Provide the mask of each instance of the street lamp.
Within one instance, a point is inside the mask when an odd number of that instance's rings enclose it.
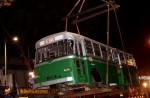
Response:
[[[14,42],[18,41],[18,37],[16,35],[14,38],[13,36],[13,41],[16,41]]]
[[[5,85],[6,87],[7,79],[7,41],[6,43],[7,40],[5,38],[4,45],[4,58],[5,62],[4,60],[5,66]],[[15,42],[18,41],[18,37],[13,37],[13,41]]]

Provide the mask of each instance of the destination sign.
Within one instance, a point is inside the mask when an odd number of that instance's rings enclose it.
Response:
[[[39,45],[40,47],[43,46],[53,43],[56,41],[58,41],[64,39],[64,36],[62,35],[58,35],[60,36],[57,36],[53,38],[54,37],[50,37],[44,38],[41,42],[40,40]]]
[[[41,41],[39,44],[40,46],[44,46],[54,42],[54,39],[52,38],[46,38],[46,39]]]

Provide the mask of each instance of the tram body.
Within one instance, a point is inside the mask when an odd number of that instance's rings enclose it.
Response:
[[[64,84],[72,86],[75,85],[79,85],[83,87],[90,85],[96,84],[101,85],[99,84],[105,85],[106,81],[106,63],[107,59],[106,54],[106,45],[86,37],[78,34],[64,31],[59,33],[53,34],[45,37],[38,41],[37,42],[35,46],[36,47],[35,62],[34,68],[36,77],[35,80],[34,88],[38,88],[46,86],[50,86],[55,85]],[[131,84],[131,82],[133,86],[138,84],[138,77],[136,64],[134,59],[132,55],[128,53],[124,53],[124,52],[118,49],[111,47],[109,47],[108,72],[109,72],[108,77],[109,86],[127,86]]]

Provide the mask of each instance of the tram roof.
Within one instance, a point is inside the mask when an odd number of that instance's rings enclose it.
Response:
[[[97,41],[82,35],[80,35],[76,33],[65,31],[61,32],[60,32],[52,34],[42,38],[36,42],[35,47],[36,49],[40,47],[43,47],[51,43],[53,43],[63,39],[69,39],[76,40],[74,39],[81,40],[82,40],[86,38],[87,39],[91,40],[92,42],[99,43],[104,46],[106,46],[106,45]],[[120,52],[124,52],[122,51],[118,49]],[[114,47],[109,47],[112,48]],[[115,47],[114,49],[116,49]]]
[[[81,40],[82,40],[86,38],[87,39],[91,41],[96,43],[100,43],[101,45],[106,46],[106,45],[97,41],[82,35],[80,35],[76,33],[66,31],[62,31],[64,32],[61,32],[49,35],[45,37],[44,37],[37,41],[35,47],[36,49],[40,47],[43,47],[48,44],[53,43],[60,40],[65,39],[69,39],[76,40],[74,39]],[[111,48],[113,48],[112,46]],[[43,44],[45,45],[42,45]]]
[[[57,41],[65,39],[69,39],[76,40],[74,39],[78,40],[82,40],[86,38],[87,39],[91,41],[96,43],[100,43],[101,45],[106,46],[105,44],[99,42],[85,36],[81,35],[80,35],[76,33],[65,31],[61,32],[60,32],[53,34],[47,36],[42,38],[36,42],[35,47],[36,49],[40,47],[43,47],[51,43],[57,42]],[[124,52],[119,49],[116,49],[119,51],[123,53]],[[133,54],[130,54],[126,52],[126,54],[131,55]],[[109,47],[115,49],[117,48]]]
[[[75,40],[73,39],[83,40],[84,38],[89,39],[92,41],[97,42],[95,43],[100,43],[96,41],[82,35],[80,35],[76,33],[65,31],[63,32],[61,32],[53,34],[47,36],[42,38],[36,42],[35,47],[36,49],[40,47],[42,47],[50,43],[53,43],[60,40],[65,39],[72,39]]]

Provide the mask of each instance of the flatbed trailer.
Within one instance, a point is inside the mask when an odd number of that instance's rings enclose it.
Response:
[[[123,89],[114,89],[116,90],[109,89],[105,88],[107,89],[98,89],[82,92],[72,93],[64,95],[59,95],[55,97],[57,98],[131,98],[135,97],[142,98],[147,98],[149,97],[145,97],[148,95],[149,92],[147,90],[147,92],[144,92],[142,88],[138,87],[131,89],[125,89],[127,90]],[[148,94],[147,95],[145,94],[147,93]]]
[[[27,91],[22,94],[18,95],[21,97],[34,98],[149,98],[150,94],[150,92],[149,88],[135,87],[131,89],[111,89],[109,88],[95,89],[87,91],[74,92],[70,92],[67,94],[53,94],[49,91],[51,90],[46,89],[49,90],[45,92],[47,93],[41,94],[43,93],[39,94],[35,94],[40,92],[41,91],[36,91],[36,89],[34,90],[31,89],[30,92],[27,92]]]

